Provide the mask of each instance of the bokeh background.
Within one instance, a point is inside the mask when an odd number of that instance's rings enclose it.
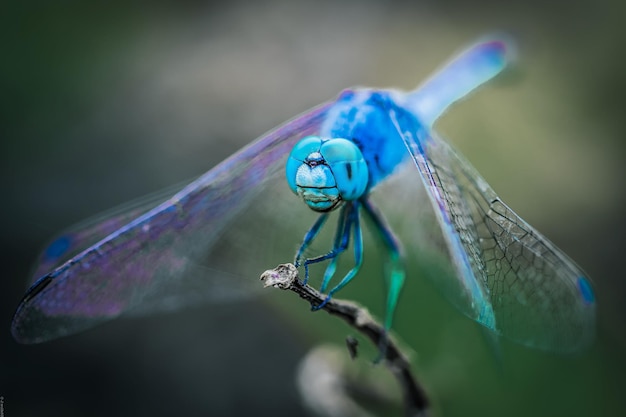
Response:
[[[626,279],[623,268],[625,227],[624,144],[626,97],[625,8],[619,1],[438,1],[389,2],[375,1],[257,2],[154,1],[149,3],[5,2],[0,8],[0,171],[2,190],[0,249],[3,268],[0,307],[0,391],[6,416],[306,415],[293,380],[299,359],[316,343],[327,340],[341,345],[348,329],[282,293],[246,302],[200,308],[151,318],[119,320],[86,333],[36,346],[17,345],[9,333],[11,317],[25,289],[30,264],[45,241],[64,227],[100,211],[200,174],[272,127],[354,85],[412,88],[456,51],[486,33],[505,30],[519,41],[519,67],[448,112],[437,129],[462,151],[506,202],[580,264],[594,280],[598,301],[598,335],[596,345],[578,356],[562,356],[535,351],[502,341],[502,359],[497,361],[476,326],[443,301],[428,283],[411,283],[403,297],[394,328],[413,352],[414,367],[430,392],[437,415],[613,416],[626,414],[626,335],[623,322],[626,311]],[[368,286],[374,276],[349,289],[375,311],[381,300],[380,287]]]

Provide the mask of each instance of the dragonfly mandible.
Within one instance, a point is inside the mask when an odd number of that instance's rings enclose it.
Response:
[[[389,260],[385,327],[389,329],[405,277],[404,259],[415,256],[421,249],[402,240],[371,196],[401,172],[413,179],[401,184],[406,189],[422,187],[425,196],[421,203],[431,208],[443,240],[439,250],[446,255],[449,273],[433,280],[461,311],[490,330],[528,346],[555,351],[574,351],[586,347],[594,337],[595,300],[591,284],[583,271],[558,248],[517,215],[501,200],[469,162],[433,131],[433,124],[451,105],[503,71],[511,54],[505,41],[492,38],[469,47],[414,91],[362,88],[345,90],[335,99],[318,106],[271,131],[168,197],[159,197],[71,228],[52,241],[39,257],[32,284],[17,309],[12,326],[13,336],[22,343],[36,343],[79,332],[119,316],[178,308],[216,298],[223,299],[246,292],[250,278],[227,272],[230,264],[224,261],[225,243],[231,242],[230,248],[252,247],[255,251],[269,241],[267,236],[253,236],[261,221],[243,222],[247,211],[269,206],[271,212],[278,204],[274,197],[291,188],[311,210],[320,213],[297,249],[295,263],[303,266],[308,280],[310,264],[328,262],[320,289],[330,297],[356,277],[364,258],[361,216],[368,218],[374,235],[380,238]],[[328,251],[312,257],[305,256],[332,212],[338,212],[334,238]],[[352,245],[354,266],[332,286],[340,256]],[[290,192],[283,213],[308,211]],[[238,244],[232,230],[245,230],[252,235],[252,243]],[[410,220],[413,210],[408,206],[402,215]],[[411,227],[403,235],[418,236]]]

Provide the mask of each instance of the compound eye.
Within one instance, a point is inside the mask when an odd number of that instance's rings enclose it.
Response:
[[[319,152],[323,142],[321,138],[317,136],[307,136],[299,141],[292,149],[289,157],[302,162],[304,162],[310,154],[314,153]]]
[[[317,136],[309,136],[300,140],[292,149],[287,161],[286,168],[286,178],[289,186],[292,191],[297,194],[297,190],[296,179],[298,170],[310,154],[319,152],[320,148],[322,145],[322,139]]]
[[[360,150],[355,143],[343,138],[334,138],[323,143],[319,151],[326,162],[332,171],[340,194],[344,200],[354,200],[360,198],[366,190],[369,180],[369,174],[367,165]]]

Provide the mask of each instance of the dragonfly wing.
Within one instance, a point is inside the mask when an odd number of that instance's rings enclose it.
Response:
[[[446,288],[456,288],[457,294],[447,294],[452,300],[465,299],[460,305],[462,310],[472,318],[502,335],[525,345],[555,351],[574,351],[582,349],[592,341],[594,333],[595,305],[590,284],[582,270],[558,248],[512,211],[496,194],[472,166],[445,141],[418,126],[396,121],[425,187],[454,264],[456,285],[439,284]]]
[[[238,295],[255,281],[248,276],[243,276],[236,266],[246,264],[245,254],[268,247],[266,241],[242,240],[246,232],[260,226],[264,219],[245,217],[247,209],[259,213],[263,209],[256,207],[269,199],[276,203],[274,196],[278,189],[287,191],[290,203],[299,203],[290,193],[283,179],[284,161],[294,144],[303,136],[318,133],[330,103],[318,107],[270,132],[203,175],[170,198],[118,229],[105,225],[96,231],[94,224],[87,228],[90,239],[114,230],[96,243],[88,247],[36,281],[27,292],[17,310],[12,325],[13,336],[20,342],[35,343],[74,333],[121,315],[177,308],[211,299]],[[234,263],[229,255],[240,249],[242,253]],[[116,221],[127,220],[124,214],[112,217]],[[56,252],[62,252],[63,244],[57,243]],[[281,215],[285,225],[288,219]]]
[[[79,223],[62,232],[52,240],[39,255],[34,265],[31,281],[31,285],[41,277],[80,253],[86,248],[95,244],[117,230],[121,228],[136,218],[148,212],[159,204],[164,202],[187,185],[190,181],[172,186],[109,210]]]

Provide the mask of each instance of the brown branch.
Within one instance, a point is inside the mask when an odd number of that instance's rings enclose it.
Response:
[[[326,303],[322,309],[333,315],[340,317],[350,325],[369,338],[376,347],[387,346],[383,349],[385,366],[393,373],[402,388],[405,411],[405,417],[423,417],[428,415],[428,401],[425,391],[412,374],[408,360],[382,326],[373,319],[366,309],[351,301],[332,299]],[[274,269],[266,271],[260,276],[266,288],[270,286],[294,292],[313,306],[319,306],[327,297],[308,285],[301,283],[298,277],[298,271],[293,264],[281,264]]]

